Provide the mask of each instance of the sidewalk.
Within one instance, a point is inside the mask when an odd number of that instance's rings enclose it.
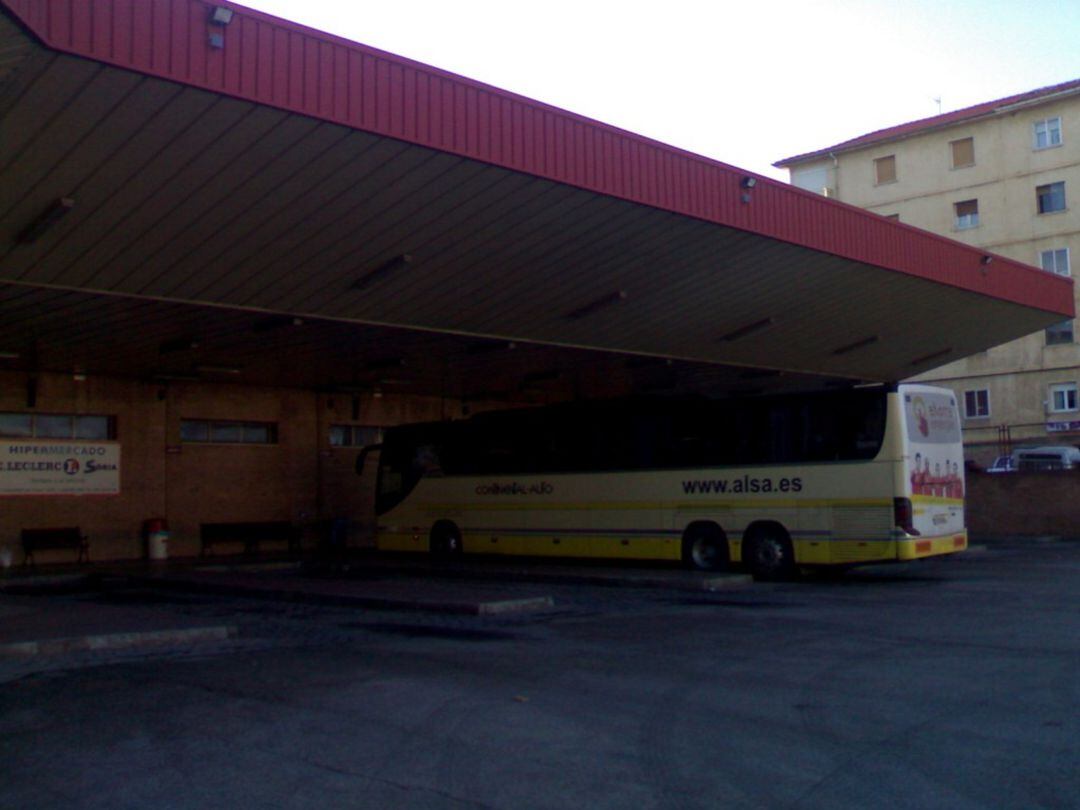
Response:
[[[555,605],[554,598],[535,585],[593,585],[702,591],[712,591],[747,585],[752,579],[745,574],[707,573],[668,568],[553,563],[476,557],[465,560],[433,560],[427,556],[362,553],[333,564],[288,565],[283,563],[259,565],[226,562],[164,571],[144,578],[147,584],[190,591],[286,600],[352,605],[377,609],[412,610],[471,615],[492,615],[548,609]]]
[[[751,578],[741,574],[709,574],[678,569],[580,564],[555,564],[485,558],[437,562],[426,557],[380,555],[361,552],[331,565],[284,559],[252,560],[239,558],[179,559],[153,564],[137,561],[29,569],[9,569],[0,580],[0,659],[58,655],[75,651],[175,645],[225,640],[238,634],[235,626],[202,621],[160,608],[104,603],[100,600],[71,601],[48,597],[145,587],[157,591],[195,592],[273,600],[354,606],[371,609],[421,611],[464,615],[491,616],[552,609],[556,602],[544,586],[569,584],[707,591],[746,586]]]
[[[230,625],[188,618],[157,610],[125,606],[114,606],[97,603],[77,603],[26,595],[5,594],[0,595],[0,659],[58,655],[79,651],[114,650],[151,646],[169,646],[208,641],[221,641],[236,635],[236,628]]]

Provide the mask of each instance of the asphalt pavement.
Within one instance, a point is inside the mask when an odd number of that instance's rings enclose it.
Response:
[[[228,636],[166,645],[68,650],[0,661],[0,808],[280,807],[285,808],[630,807],[639,808],[792,807],[1074,807],[1080,791],[1080,543],[1000,546],[943,560],[860,569],[844,575],[712,590],[678,579],[684,572],[636,569],[620,585],[586,569],[589,582],[528,576],[501,582],[488,571],[444,571],[429,577],[407,569],[316,571],[281,568],[243,574],[276,583],[273,593],[232,592],[132,577],[57,587],[49,594],[0,594],[0,626],[36,602],[69,617],[122,614],[157,627],[227,627]],[[342,580],[371,595],[375,586],[461,605],[460,593],[472,591],[474,601],[547,598],[551,603],[500,613],[424,609],[405,602],[380,606],[338,598]],[[298,578],[329,586],[328,599],[303,598],[285,587]],[[195,577],[239,575],[227,566]]]

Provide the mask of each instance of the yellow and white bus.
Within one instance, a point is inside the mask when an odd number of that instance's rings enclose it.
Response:
[[[836,566],[913,559],[956,552],[967,547],[964,513],[963,452],[956,396],[946,389],[907,385],[723,401],[700,398],[611,400],[483,413],[461,421],[404,425],[386,430],[380,447],[376,496],[378,549],[423,552],[444,556],[466,553],[678,561],[706,571],[741,563],[760,579],[783,578],[805,566]]]

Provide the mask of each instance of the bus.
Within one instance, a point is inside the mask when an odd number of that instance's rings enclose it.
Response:
[[[386,429],[381,445],[365,448],[356,461],[360,473],[368,450],[379,450],[375,500],[377,549],[447,557],[465,553],[679,561],[700,571],[742,566],[759,579],[786,579],[802,568],[914,560],[966,549],[963,448],[956,397],[950,389],[904,384],[791,395],[716,400],[703,397],[616,399],[487,412],[462,420],[403,425]]]

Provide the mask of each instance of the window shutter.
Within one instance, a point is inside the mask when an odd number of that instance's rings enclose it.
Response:
[[[875,175],[876,184],[882,184],[896,181],[897,177],[896,173],[895,155],[874,159]]]
[[[952,155],[952,168],[958,168],[974,165],[975,162],[973,138],[969,138],[953,141],[950,143]]]

